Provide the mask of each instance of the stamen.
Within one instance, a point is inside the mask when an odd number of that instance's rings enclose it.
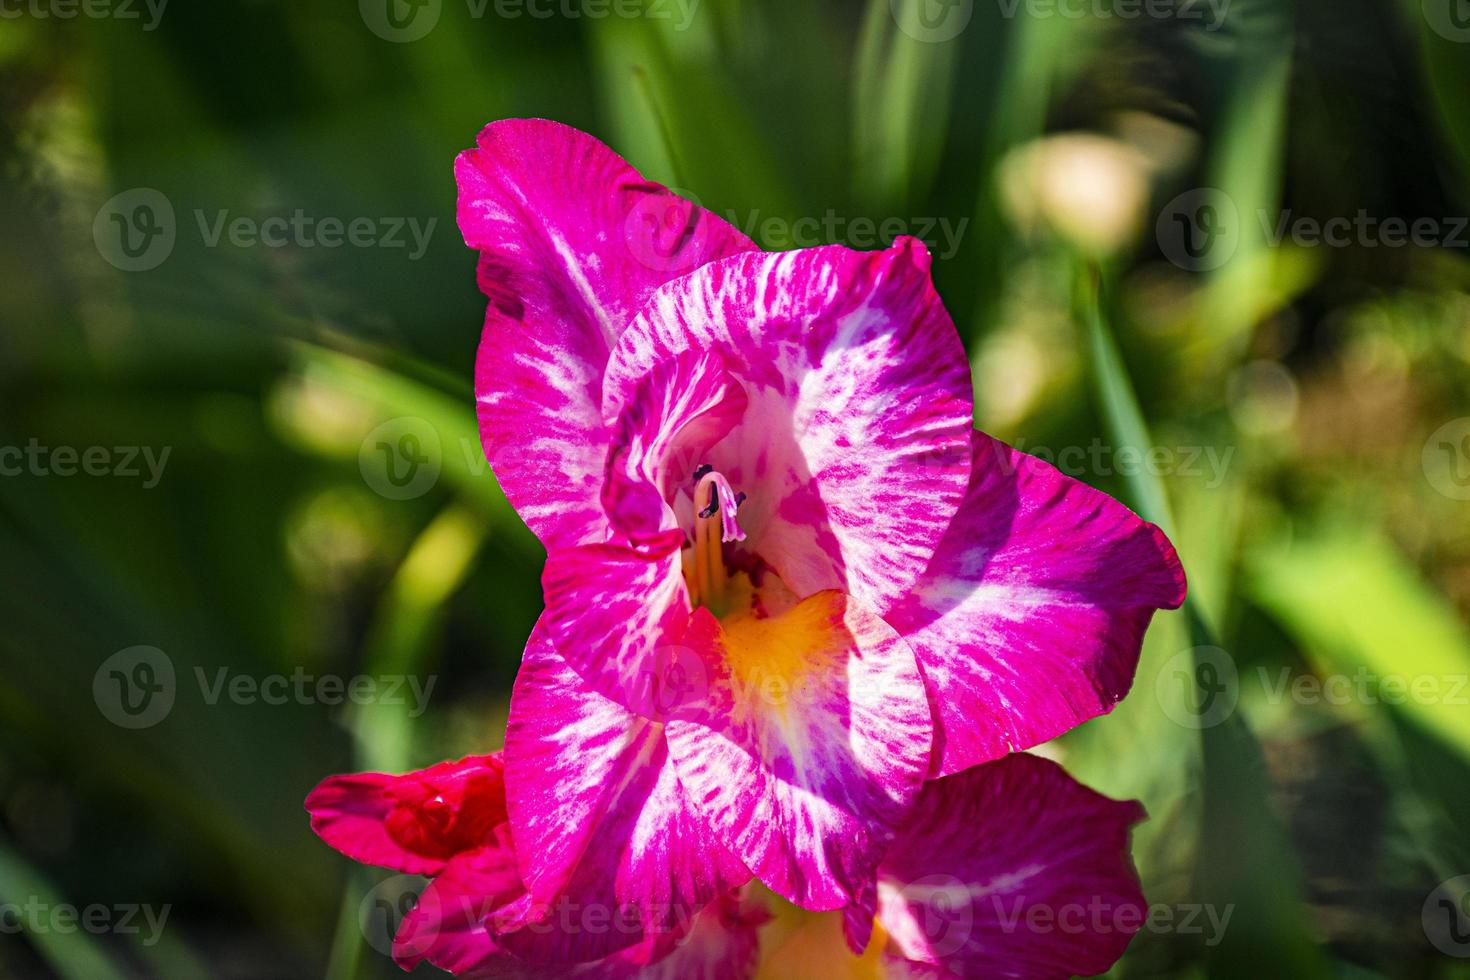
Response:
[[[718,514],[722,517],[721,540],[725,542],[745,540],[745,534],[736,519],[736,514],[741,498],[737,497],[727,478],[719,472],[711,470],[702,476],[695,490],[694,499],[697,503],[704,494],[705,489],[709,487],[708,504],[697,515],[702,520],[710,520]]]
[[[696,483],[713,470],[713,465],[705,463],[697,466],[693,474],[693,478]]]
[[[708,502],[698,511],[693,533],[693,546],[685,555],[685,574],[692,600],[695,604],[716,608],[723,600],[728,579],[724,563],[723,545],[728,542],[744,540],[746,536],[736,518],[736,512],[745,495],[734,492],[725,476],[706,464],[698,468],[699,477],[693,496],[696,507],[702,499]]]

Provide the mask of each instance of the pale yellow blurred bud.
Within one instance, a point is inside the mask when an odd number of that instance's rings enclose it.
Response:
[[[1149,197],[1151,166],[1144,154],[1128,143],[1099,134],[1071,133],[1044,137],[1012,150],[997,167],[1001,202],[1012,221],[1027,236],[1051,234],[1090,254],[1107,255],[1136,239],[1142,227]]]

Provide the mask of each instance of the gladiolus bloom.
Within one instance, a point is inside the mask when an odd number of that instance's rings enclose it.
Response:
[[[974,430],[969,365],[956,329],[931,285],[927,250],[911,238],[872,254],[835,246],[765,254],[723,221],[645,180],[600,142],[552,122],[493,123],[457,162],[460,224],[490,301],[475,379],[484,448],[507,497],[546,546],[545,612],[530,641],[514,689],[503,757],[504,846],[471,862],[453,856],[490,821],[479,794],[461,795],[456,819],[423,808],[408,789],[347,816],[312,809],[320,833],[353,858],[383,857],[382,836],[404,847],[441,892],[491,889],[498,913],[485,939],[526,961],[656,967],[663,957],[728,947],[729,976],[749,976],[754,918],[743,905],[751,876],[788,903],[844,918],[847,944],[890,965],[1040,977],[1107,969],[1131,931],[1091,932],[1039,948],[991,923],[1012,879],[1021,900],[1052,902],[1079,886],[1117,906],[1141,901],[1127,857],[1127,829],[1142,814],[1084,791],[1048,762],[1009,756],[1108,711],[1128,691],[1151,614],[1182,602],[1185,577],[1166,537],[1110,498]],[[935,900],[913,883],[943,865],[954,878],[942,901],[971,911],[963,942],[935,945],[917,924]],[[546,927],[549,908],[588,896],[624,912],[630,925],[612,935]],[[1076,842],[1043,830],[1086,820]],[[433,961],[461,973],[481,962],[441,957]],[[328,836],[354,826],[362,839]],[[499,881],[512,866],[517,889]]]

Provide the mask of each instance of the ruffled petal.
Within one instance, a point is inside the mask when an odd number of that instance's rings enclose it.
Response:
[[[454,167],[459,190],[458,220],[467,245],[480,251],[478,278],[489,304],[474,377],[482,443],[503,489],[524,520],[547,546],[605,541],[606,521],[599,501],[609,436],[600,414],[602,376],[610,348],[653,289],[714,259],[756,247],[722,220],[640,176],[627,162],[590,135],[552,121],[515,119],[493,123],[480,133],[477,148],[461,154]]]
[[[694,476],[711,447],[730,432],[743,415],[747,404],[744,390],[726,368],[717,353],[690,351],[661,364],[644,380],[616,422],[603,501],[614,528],[636,546],[655,552],[681,548],[686,535],[672,505],[679,487],[693,494]],[[724,483],[726,522],[734,522],[733,491]],[[692,523],[692,507],[682,514],[686,524]]]
[[[572,974],[611,980],[748,980],[755,975],[759,952],[759,927],[769,918],[758,909],[745,905],[737,895],[726,895],[709,905],[694,918],[687,931],[666,942],[621,953],[585,968],[586,972]]]
[[[665,730],[681,784],[735,853],[771,890],[808,909],[835,909],[847,904],[872,872],[917,795],[928,767],[931,725],[921,681],[912,653],[892,629],[855,599],[835,592],[822,592],[771,618],[739,617],[718,622],[704,608],[697,611],[686,643],[705,663],[706,695],[675,706]]]
[[[885,617],[914,648],[936,718],[933,775],[945,775],[1039,744],[1113,708],[1131,687],[1145,630],[1156,609],[1179,607],[1185,594],[1185,577],[1173,547],[1162,532],[1105,494],[1065,476],[1047,464],[975,432],[970,489],[931,566],[911,595]]]
[[[400,923],[393,945],[393,959],[405,970],[411,970],[426,960],[454,975],[495,976],[499,970],[518,969],[520,961],[500,947],[496,938],[501,932],[522,926],[526,905],[513,851],[506,847],[490,847],[463,853],[452,859],[421,893],[417,902]]]
[[[1019,754],[926,784],[911,818],[880,865],[877,890],[877,918],[886,934],[887,955],[942,967],[957,975],[1038,979],[1099,974],[1112,967],[1147,917],[1147,906],[1129,854],[1130,828],[1146,817],[1140,803],[1109,800],[1076,782],[1057,764],[1031,755]]]
[[[489,844],[506,816],[502,760],[497,754],[441,763],[419,771],[398,775],[371,773],[331,776],[321,782],[305,800],[313,831],[336,850],[357,861],[410,874],[437,874],[454,855]]]
[[[532,635],[512,696],[505,754],[511,821],[523,878],[535,904],[555,908],[562,894],[605,894],[609,905],[633,909],[646,934],[670,933],[716,897],[749,881],[750,872],[718,841],[680,787],[665,743],[663,726],[638,716],[593,691],[551,646],[542,628]]]
[[[484,904],[473,900],[444,902],[450,890],[447,886],[439,894],[423,896],[426,912],[420,918],[406,917],[398,936],[399,964],[408,970],[425,960],[474,980],[673,980],[749,980],[754,976],[758,958],[758,929],[767,918],[760,910],[746,905],[737,894],[724,896],[702,909],[679,933],[649,937],[638,944],[591,962],[534,962],[519,958],[500,946],[493,930],[476,930],[467,923],[470,914],[452,913],[447,921],[434,917],[441,911],[474,909]]]
[[[645,717],[664,718],[671,699],[680,697],[681,670],[686,660],[677,641],[686,629],[691,609],[677,551],[650,558],[618,546],[584,546],[550,553],[543,575],[546,609],[543,621],[552,644],[593,689]]]
[[[640,383],[663,363],[688,351],[716,352],[749,399],[742,422],[713,449],[708,462],[748,497],[740,511],[741,525],[758,552],[799,596],[831,588],[851,594],[882,613],[919,578],[963,497],[968,477],[972,402],[970,374],[962,344],[929,279],[929,256],[919,242],[906,238],[884,252],[861,253],[835,246],[774,254],[748,253],[712,263],[658,290],[622,336],[607,367],[603,417],[615,420],[640,398]]]

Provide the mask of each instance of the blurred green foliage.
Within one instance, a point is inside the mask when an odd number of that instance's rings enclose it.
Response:
[[[1031,2],[648,0],[637,17],[529,13],[447,0],[422,39],[387,41],[373,3],[264,0],[166,6],[158,20],[37,15],[58,5],[26,2],[0,22],[0,447],[168,449],[160,478],[21,473],[0,483],[0,900],[171,906],[162,935],[0,934],[0,976],[393,976],[358,928],[364,893],[377,881],[315,842],[300,801],[323,774],[363,767],[399,769],[497,746],[520,649],[539,611],[540,548],[508,507],[478,449],[469,380],[484,306],[453,222],[452,158],[493,118],[542,115],[581,127],[774,248],[836,240],[874,248],[885,224],[930,238],[936,281],[974,356],[978,424],[1169,523],[1192,582],[1192,611],[1158,617],[1129,700],[1048,748],[1090,785],[1148,804],[1136,854],[1151,902],[1170,908],[1237,906],[1223,938],[1157,923],[1134,940],[1117,976],[1470,977],[1426,937],[1420,914],[1437,883],[1470,872],[1470,709],[1453,687],[1470,672],[1470,424],[1470,263],[1456,218],[1470,213],[1470,49],[1435,0],[1238,0],[1125,18],[1120,4]],[[409,674],[436,680],[429,707],[208,701],[195,677]],[[422,256],[404,248],[210,244],[215,217],[294,215],[434,223]],[[171,712],[151,728],[120,728],[100,709],[93,682],[108,657],[139,644],[165,651],[179,685]],[[164,262],[142,272],[119,269],[93,233],[105,201],[134,187],[159,190],[176,213],[177,239]],[[404,500],[369,474],[379,427],[405,418],[427,427],[439,479]],[[1167,233],[1176,201],[1203,188],[1235,209],[1229,257],[1200,269]],[[1284,211],[1296,219],[1432,220],[1439,243],[1393,248],[1356,233],[1339,247],[1272,237]],[[1436,696],[1311,698],[1311,683],[1361,676],[1436,680]],[[1202,729],[1197,651],[1226,651],[1237,710]],[[1127,472],[1126,448],[1167,450],[1147,472]],[[970,18],[947,40],[945,16]]]

